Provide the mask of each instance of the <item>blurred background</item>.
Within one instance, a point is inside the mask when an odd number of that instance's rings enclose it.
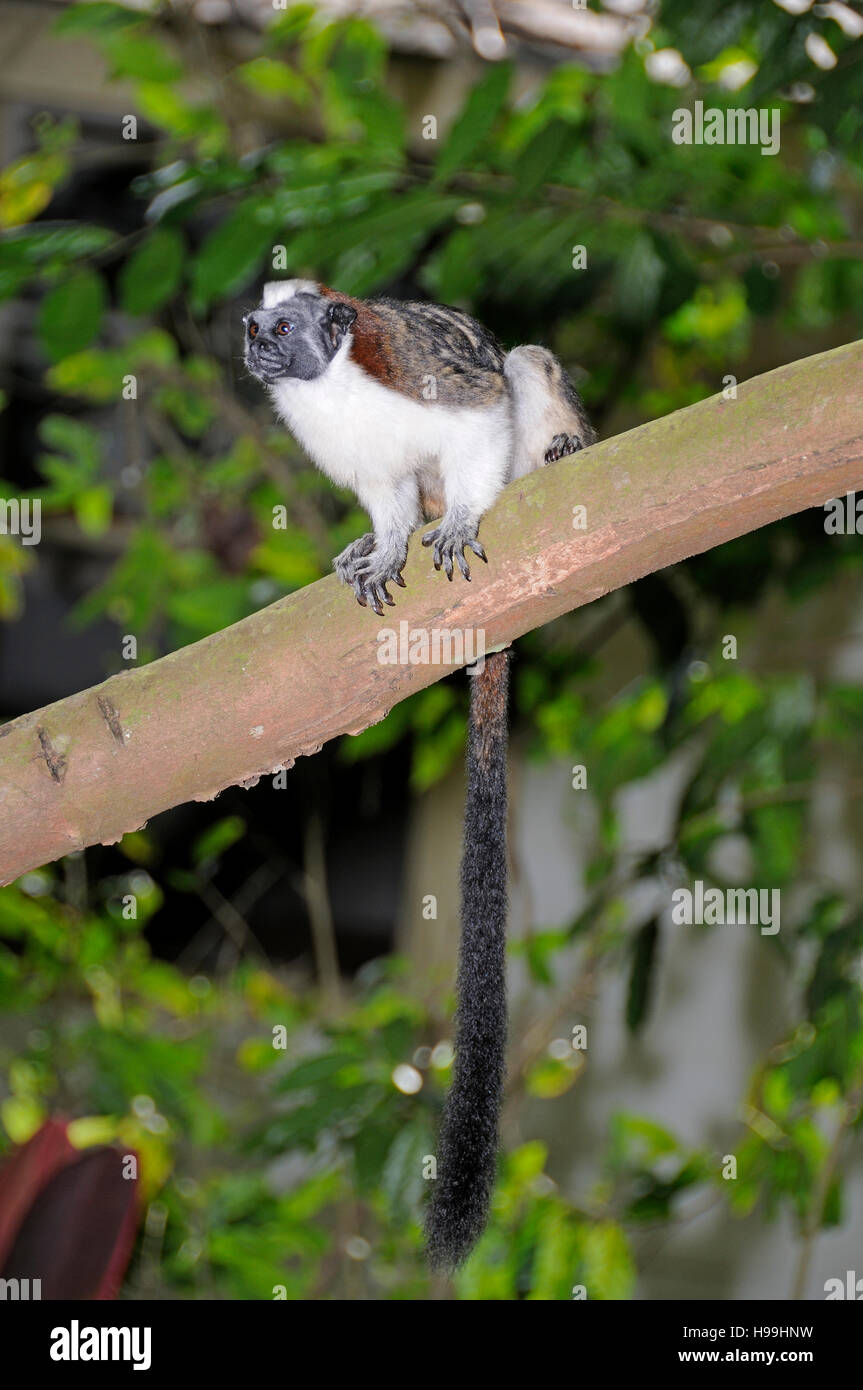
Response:
[[[430,1280],[422,1256],[423,1157],[432,1153],[449,1072],[467,689],[461,672],[408,699],[362,736],[330,744],[282,778],[168,812],[120,842],[48,865],[0,891],[0,1159],[52,1117],[71,1119],[75,1144],[113,1143],[141,1154],[143,1212],[122,1298],[343,1299],[565,1299],[580,1284],[595,1299],[824,1298],[824,1281],[863,1267],[862,1085],[863,579],[861,540],[811,510],[616,592],[520,640],[513,663],[511,1037],[500,1178],[489,1232],[455,1281]],[[312,275],[352,294],[428,298],[468,308],[509,345],[541,341],[563,358],[604,438],[713,394],[727,384],[860,337],[863,320],[863,6],[795,0],[610,0],[583,10],[563,0],[289,3],[237,0],[7,3],[0,4],[0,497],[42,499],[41,544],[0,533],[0,719],[9,719],[203,637],[328,572],[332,556],[367,526],[355,503],[310,468],[242,367],[242,318],[266,278]],[[781,889],[781,931],[671,924],[671,891],[692,882]],[[780,109],[782,149],[672,143],[672,112],[694,105]]]

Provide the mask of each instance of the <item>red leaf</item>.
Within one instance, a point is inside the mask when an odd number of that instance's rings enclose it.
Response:
[[[0,1171],[0,1266],[5,1264],[7,1254],[24,1219],[34,1200],[59,1169],[76,1157],[77,1153],[68,1140],[65,1122],[50,1120],[45,1122],[26,1144],[14,1150]]]
[[[78,1152],[69,1145],[64,1125],[51,1121],[23,1148],[16,1153],[0,1176],[0,1230],[8,1232],[0,1256],[0,1279],[40,1280],[42,1299],[106,1300],[116,1297],[131,1255],[138,1220],[137,1177],[124,1177],[127,1155],[103,1146]]]

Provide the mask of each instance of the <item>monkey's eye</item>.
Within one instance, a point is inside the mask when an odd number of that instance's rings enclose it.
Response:
[[[276,325],[276,332],[280,335],[285,336],[293,331],[294,325],[290,322],[286,320],[280,320]]]
[[[258,330],[258,326],[255,320],[250,320],[248,324],[248,331],[250,339],[254,339],[256,337]]]

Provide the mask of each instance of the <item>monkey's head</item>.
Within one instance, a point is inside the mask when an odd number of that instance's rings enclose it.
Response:
[[[288,378],[311,380],[323,374],[338,351],[357,316],[356,310],[346,304],[324,298],[313,281],[284,281],[265,284],[261,305],[244,316],[245,336],[245,362],[250,373],[267,385]]]

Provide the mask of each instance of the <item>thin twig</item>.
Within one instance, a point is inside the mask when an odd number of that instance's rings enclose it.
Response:
[[[830,1189],[837,1170],[841,1149],[847,1132],[856,1120],[863,1100],[863,1063],[855,1075],[850,1091],[845,1100],[829,1152],[819,1175],[819,1179],[808,1210],[791,1297],[795,1302],[804,1299],[807,1278],[816,1240],[823,1221]]]
[[[322,818],[314,811],[306,821],[304,840],[304,871],[302,877],[304,895],[308,910],[318,979],[324,1000],[331,1008],[338,1008],[341,1002],[341,986],[334,927],[326,879],[326,864]]]

